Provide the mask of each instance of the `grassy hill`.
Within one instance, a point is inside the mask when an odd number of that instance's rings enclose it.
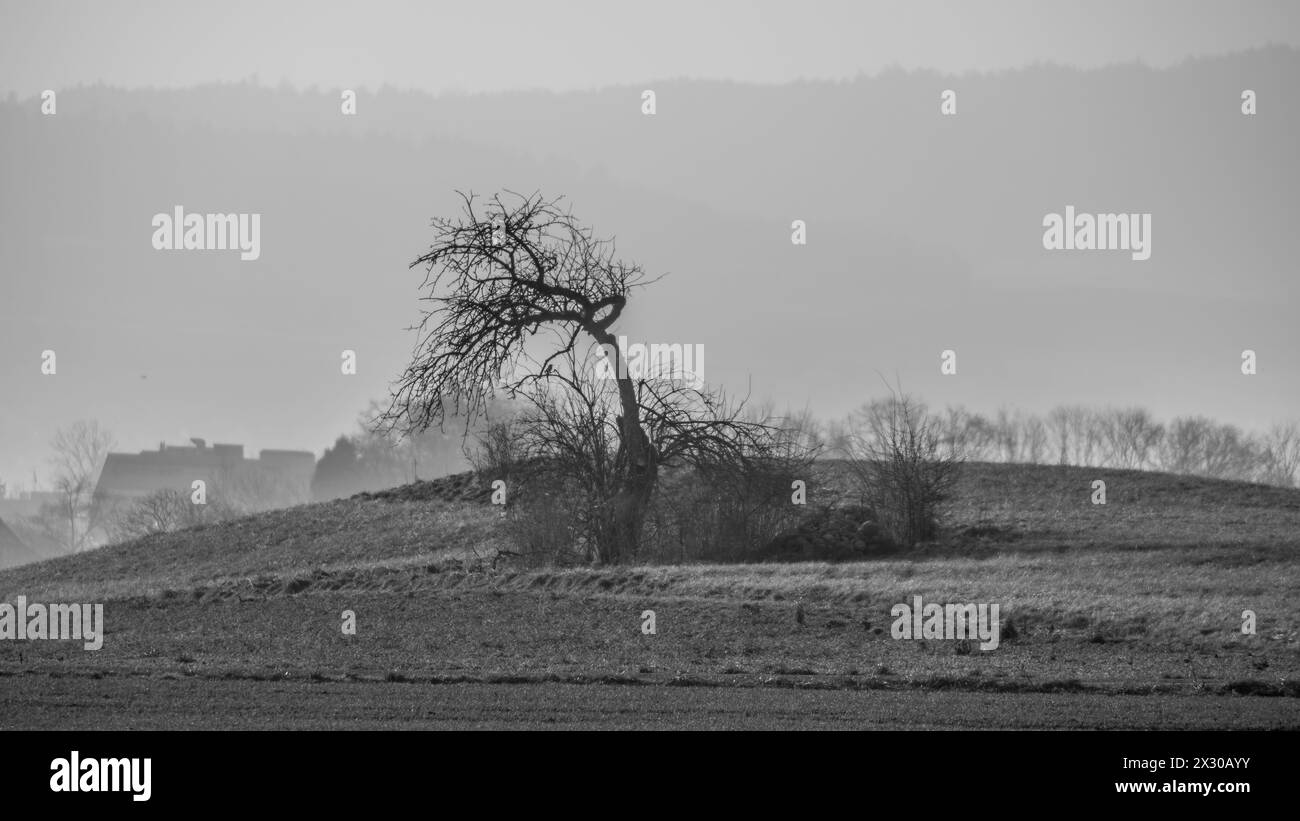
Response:
[[[259,686],[369,684],[379,690],[320,691],[329,704],[409,699],[396,685],[520,686],[619,684],[809,690],[1145,695],[1173,698],[1300,695],[1300,562],[1300,491],[1145,473],[1057,467],[971,465],[952,501],[944,540],[914,552],[849,563],[646,566],[525,571],[490,562],[503,541],[500,512],[486,503],[487,484],[467,475],[145,539],[0,572],[0,600],[105,602],[105,648],[89,653],[65,642],[0,642],[0,714],[28,716],[12,726],[67,726],[62,708],[35,695],[46,685],[147,701],[167,682],[194,698],[194,680],[238,688],[237,700],[260,697]],[[915,594],[930,602],[994,602],[1001,606],[1002,645],[992,652],[970,651],[951,641],[892,640],[890,608]],[[1300,698],[1273,698],[1250,710],[1249,726],[1300,726]],[[1091,505],[1092,480],[1107,482],[1107,505]],[[1243,609],[1257,613],[1257,633],[1241,634]],[[657,634],[641,633],[642,611],[656,611]],[[1128,726],[1107,707],[1097,726]],[[355,636],[340,630],[344,610],[356,615]],[[844,494],[832,470],[822,494]],[[272,710],[261,727],[289,720]],[[1020,721],[1009,709],[998,721]]]
[[[488,506],[489,482],[468,473],[332,502],[306,505],[174,533],[165,534],[0,572],[0,597],[26,594],[75,599],[153,595],[257,577],[290,578],[307,573],[396,569],[449,560],[490,559],[504,543],[498,509]],[[1089,468],[977,463],[967,467],[946,512],[942,541],[896,558],[912,561],[969,557],[978,560],[1023,553],[1147,550],[1171,551],[1166,560],[1235,567],[1293,559],[1300,548],[1300,490],[1155,473]],[[841,466],[830,462],[821,498],[814,492],[808,505],[837,504],[850,499],[853,490]],[[1106,481],[1107,504],[1091,504],[1093,480]]]

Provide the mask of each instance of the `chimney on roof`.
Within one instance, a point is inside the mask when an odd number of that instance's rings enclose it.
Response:
[[[205,448],[206,444],[205,440],[201,438],[194,437],[189,440],[200,450]]]

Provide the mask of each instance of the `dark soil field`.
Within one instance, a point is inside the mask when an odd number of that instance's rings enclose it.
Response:
[[[1103,729],[1293,729],[1300,720],[1300,704],[1295,700],[1156,695],[1103,697],[1077,693],[987,693],[963,691],[860,691],[825,689],[674,686],[610,686],[556,683],[456,683],[440,684],[125,678],[104,680],[92,691],[81,680],[65,677],[45,680],[7,705],[22,716],[9,727],[35,729],[72,727],[103,730],[200,729],[392,730],[405,729],[748,729],[752,730]]]
[[[492,566],[502,539],[499,516],[476,499],[472,480],[412,486],[397,492],[281,511],[198,530],[160,536],[0,573],[0,601],[105,602],[104,649],[86,652],[77,641],[0,641],[0,728],[688,728],[1300,728],[1300,572],[1300,492],[1152,474],[980,464],[970,471],[950,514],[950,538],[914,553],[843,563],[640,566],[561,570]],[[889,609],[917,594],[932,601],[1000,603],[1003,641],[996,650],[969,649],[954,641],[894,640]],[[1104,508],[1087,504],[1093,474],[1104,474],[1110,499]],[[1241,633],[1243,609],[1258,616],[1254,635]],[[641,632],[644,610],[655,611],[656,634]],[[342,633],[343,611],[355,614],[355,636]]]

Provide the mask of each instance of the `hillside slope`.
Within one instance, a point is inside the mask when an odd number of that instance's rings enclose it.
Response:
[[[502,709],[541,721],[580,719],[594,699],[649,727],[680,720],[649,704],[695,704],[690,723],[759,702],[824,712],[795,694],[843,691],[844,726],[868,726],[884,698],[897,698],[913,721],[945,726],[1300,727],[1300,561],[1300,491],[1092,469],[972,465],[954,499],[946,542],[868,561],[519,570],[487,560],[503,542],[500,512],[485,502],[487,482],[464,476],[262,515],[0,572],[0,601],[104,602],[104,646],[92,653],[69,641],[0,641],[0,727],[167,726],[167,717],[193,727],[420,726],[421,720],[493,723]],[[928,602],[983,602],[1000,606],[1000,644],[986,651],[955,640],[894,640],[892,608],[917,596]],[[973,713],[935,714],[935,696],[953,690],[991,697]],[[830,465],[809,507],[835,501],[837,465]],[[1107,505],[1089,503],[1094,478],[1107,481]],[[566,694],[558,704],[539,697],[557,686]],[[301,706],[285,702],[286,687],[305,695]],[[656,614],[657,632],[642,631],[647,610]],[[1245,610],[1258,620],[1254,632],[1242,631]]]
[[[486,505],[491,483],[468,473],[341,500],[264,513],[216,525],[152,537],[0,572],[0,600],[19,594],[63,594],[67,599],[127,597],[198,588],[257,577],[290,578],[319,571],[394,569],[450,560],[489,559],[505,544],[498,511]],[[957,557],[988,558],[995,554],[1071,550],[1196,550],[1198,563],[1254,563],[1267,557],[1289,560],[1300,546],[1300,490],[1134,471],[1029,465],[969,464],[948,507],[943,541],[900,558]],[[809,507],[850,501],[852,487],[841,464],[826,463],[819,491],[809,495]],[[1106,505],[1091,503],[1093,480],[1106,481]]]

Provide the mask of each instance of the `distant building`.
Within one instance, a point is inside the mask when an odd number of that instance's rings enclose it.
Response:
[[[138,454],[109,453],[93,495],[93,503],[100,511],[144,498],[162,491],[173,490],[190,497],[196,480],[204,481],[209,503],[219,500],[245,510],[268,509],[302,503],[310,500],[310,485],[315,466],[315,455],[307,451],[261,450],[257,459],[245,459],[243,445],[215,444],[210,446],[202,439],[194,438],[191,446],[170,446],[162,443],[157,451],[142,451]]]

